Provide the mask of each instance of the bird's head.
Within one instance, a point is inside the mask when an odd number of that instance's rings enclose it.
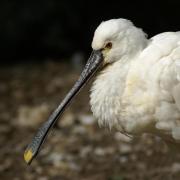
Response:
[[[98,69],[101,66],[108,64],[113,63],[127,56],[132,55],[140,50],[145,44],[145,36],[143,32],[139,29],[134,26],[130,21],[123,19],[115,19],[103,22],[102,22],[96,30],[94,36],[92,44],[93,51],[84,68],[79,78],[72,88],[57,108],[52,114],[49,118],[42,126],[37,133],[32,142],[27,148],[25,152],[24,157],[27,163],[30,163],[37,153],[45,139],[49,131],[53,126],[59,117],[73,98],[87,82],[93,75]]]
[[[93,37],[92,46],[93,50],[100,50],[103,56],[103,58],[104,64],[111,63],[122,59],[128,56],[128,57],[132,56],[140,50],[146,45],[147,41],[145,33],[140,29],[134,26],[132,22],[128,20],[124,19],[112,19],[101,23],[96,30]]]

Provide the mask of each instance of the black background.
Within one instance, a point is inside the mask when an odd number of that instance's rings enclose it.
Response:
[[[93,35],[95,29],[101,21],[120,17],[130,19],[137,26],[142,28],[150,37],[161,32],[168,31],[176,31],[180,30],[180,0],[148,1],[124,1],[121,0],[117,1],[92,1],[82,1],[78,0],[74,1],[49,0],[27,1],[18,0],[14,1],[2,0],[0,2],[0,50],[1,48],[0,58],[1,62],[17,62],[24,59],[28,60],[35,59],[42,60],[46,58],[56,58],[69,57],[77,51],[81,51],[87,54],[91,51],[91,42]]]

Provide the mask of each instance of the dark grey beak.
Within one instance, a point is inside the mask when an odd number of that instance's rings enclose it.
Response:
[[[36,155],[37,155],[40,148],[50,130],[56,122],[60,116],[64,111],[67,106],[71,101],[73,98],[80,90],[88,81],[93,75],[97,70],[99,68],[103,61],[103,57],[101,51],[99,50],[95,50],[97,51],[93,51],[82,72],[79,78],[72,88],[54,112],[50,115],[49,119],[40,127],[37,133],[30,144],[28,146],[25,151],[24,156],[26,163],[30,164]]]

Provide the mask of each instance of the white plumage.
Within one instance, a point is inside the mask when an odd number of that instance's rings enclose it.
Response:
[[[90,101],[93,113],[98,120],[100,125],[108,126],[111,128],[115,128],[123,133],[134,135],[139,135],[143,133],[150,133],[155,134],[164,138],[176,141],[180,141],[180,32],[167,32],[157,35],[150,39],[147,39],[146,34],[140,29],[134,26],[129,20],[123,19],[113,19],[101,23],[95,32],[92,44],[93,50],[103,49],[104,59],[104,67],[97,76],[91,90]],[[110,42],[113,47],[109,49],[105,48],[106,44]]]

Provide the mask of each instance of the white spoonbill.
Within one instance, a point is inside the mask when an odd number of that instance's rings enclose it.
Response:
[[[93,51],[80,77],[71,90],[45,123],[41,127],[31,143],[27,148],[24,155],[26,162],[30,163],[37,153],[46,136],[51,128],[65,109],[74,96],[78,93],[81,88],[92,76],[99,69],[91,90],[90,101],[93,114],[98,120],[100,125],[104,125],[109,127],[114,128],[123,133],[131,135],[140,135],[144,133],[151,133],[172,141],[176,142],[180,141],[180,32],[165,32],[148,39],[145,33],[139,28],[135,27],[131,21],[124,19],[113,19],[101,23],[95,31],[92,43]]]

